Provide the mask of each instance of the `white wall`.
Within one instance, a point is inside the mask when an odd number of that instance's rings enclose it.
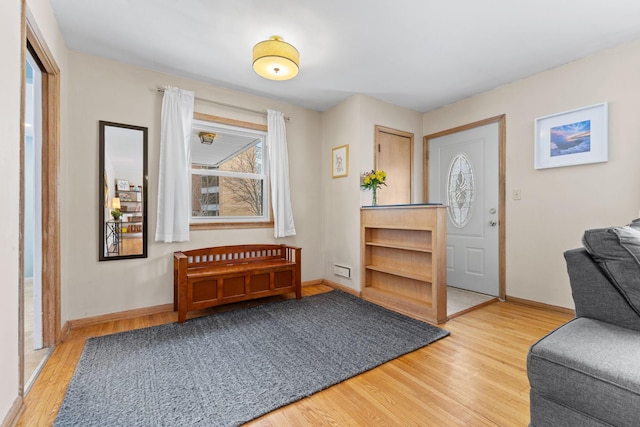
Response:
[[[151,306],[173,303],[173,251],[186,249],[231,244],[264,243],[285,243],[303,247],[302,281],[322,279],[322,214],[319,201],[321,140],[321,113],[257,96],[212,86],[207,84],[77,52],[69,51],[72,82],[69,96],[71,133],[67,143],[66,157],[67,173],[61,186],[68,215],[62,217],[66,231],[61,263],[66,269],[63,297],[67,309],[63,314],[63,321]],[[282,111],[292,119],[286,123],[289,153],[292,200],[297,236],[275,240],[272,229],[254,229],[191,231],[191,242],[171,244],[154,242],[156,219],[160,124],[162,96],[156,89],[168,85],[195,91],[197,97],[264,111],[268,108]],[[149,127],[149,170],[148,216],[149,237],[148,258],[98,262],[98,125],[99,120]],[[234,119],[266,124],[267,117],[196,100],[195,111]]]
[[[359,291],[361,274],[360,267],[360,206],[371,204],[371,192],[360,190],[360,177],[362,173],[374,168],[374,148],[375,126],[379,125],[408,132],[414,133],[414,180],[416,184],[413,188],[414,203],[422,202],[422,165],[420,160],[422,151],[422,113],[386,103],[364,95],[355,95],[323,114],[322,123],[323,150],[322,161],[325,224],[324,233],[325,262],[324,269],[324,278]],[[349,173],[347,177],[333,179],[331,175],[331,158],[332,148],[349,143]],[[333,274],[333,264],[340,264],[351,268],[351,280]]]
[[[3,172],[4,179],[0,191],[0,198],[5,204],[0,222],[0,263],[2,274],[2,283],[0,290],[0,374],[0,424],[18,397],[19,378],[18,373],[18,321],[19,255],[18,251],[19,237],[19,198],[20,132],[21,41],[21,4],[17,1],[0,2],[0,56],[4,64],[0,67],[0,80],[5,85],[0,103],[0,147],[2,151],[0,158],[0,168]]]
[[[425,114],[423,120],[424,135],[501,114],[506,114],[506,295],[564,307],[574,307],[562,254],[565,250],[580,246],[584,229],[625,224],[637,217],[640,204],[640,96],[640,41],[627,44],[464,100]],[[534,118],[595,104],[609,102],[609,161],[605,163],[540,170],[533,169]],[[512,200],[513,189],[521,189],[522,200]]]

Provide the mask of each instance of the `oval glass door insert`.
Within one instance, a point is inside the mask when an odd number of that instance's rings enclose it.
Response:
[[[475,180],[471,164],[466,154],[460,153],[452,161],[449,170],[447,186],[447,198],[449,217],[454,226],[458,228],[464,227],[469,221],[471,216],[475,190]]]

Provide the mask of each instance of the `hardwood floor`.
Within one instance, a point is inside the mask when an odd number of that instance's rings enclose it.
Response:
[[[132,255],[141,254],[143,251],[142,238],[139,232],[135,234],[124,236],[121,241],[121,255]]]
[[[550,331],[570,319],[571,315],[505,302],[497,302],[455,318],[440,326],[451,332],[451,336],[299,401],[265,415],[247,424],[251,426],[370,426],[374,425],[401,426],[527,426],[529,419],[529,387],[526,375],[526,354],[530,345]],[[16,426],[47,426],[52,424],[87,338],[177,321],[177,313],[161,313],[75,329],[54,351],[25,400],[25,409]],[[304,297],[332,289],[322,284],[302,288]],[[208,310],[207,313],[222,311],[241,306],[260,304],[259,300]]]

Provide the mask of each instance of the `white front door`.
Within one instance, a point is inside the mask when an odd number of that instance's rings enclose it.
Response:
[[[499,122],[492,123],[445,135],[429,140],[428,181],[429,203],[442,203],[448,206],[447,239],[447,285],[499,297],[500,286],[499,280]]]

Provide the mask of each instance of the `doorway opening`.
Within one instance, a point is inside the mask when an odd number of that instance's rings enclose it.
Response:
[[[447,238],[447,256],[448,314],[450,318],[468,311],[473,307],[483,306],[505,296],[505,140],[506,116],[502,115],[429,135],[423,137],[424,187],[424,201],[442,203],[448,205]]]
[[[60,123],[60,71],[40,32],[27,8],[23,15],[25,20],[22,61],[23,66],[21,119],[23,124],[21,131],[20,163],[20,218],[21,236],[19,244],[20,261],[19,268],[19,319],[20,395],[24,396],[37,376],[53,346],[59,342],[61,333],[60,308],[60,236],[58,188],[60,145],[59,127]]]
[[[25,386],[27,389],[31,379],[47,355],[47,349],[43,341],[42,280],[42,128],[42,71],[31,53],[28,50],[25,65],[23,163],[23,210],[24,214],[23,251],[23,273],[24,293],[23,300],[24,368]]]

